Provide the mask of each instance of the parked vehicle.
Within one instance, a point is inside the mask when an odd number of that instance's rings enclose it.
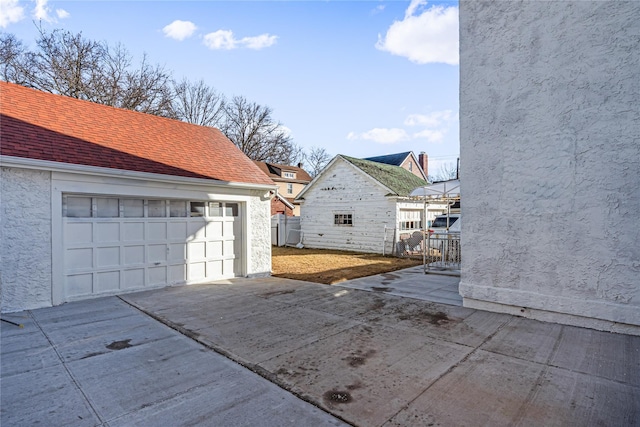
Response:
[[[459,236],[461,224],[461,215],[457,213],[456,214],[440,215],[435,218],[428,230],[429,236],[428,235],[429,248],[441,250],[442,252],[443,248],[444,242],[450,240],[449,235],[454,235],[457,240]]]
[[[455,214],[450,214],[447,216],[446,214],[437,216],[434,220],[429,228],[429,231],[435,233],[442,233],[447,231],[454,232],[460,232],[460,214]]]

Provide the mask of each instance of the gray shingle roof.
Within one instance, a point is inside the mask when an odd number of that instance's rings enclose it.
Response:
[[[408,196],[416,188],[426,185],[428,182],[420,178],[403,168],[396,166],[341,155],[341,157],[355,166],[391,190],[392,190],[394,195],[403,196]]]
[[[379,156],[366,158],[363,160],[367,160],[396,166],[401,166],[403,162],[411,153],[411,151],[400,153]]]

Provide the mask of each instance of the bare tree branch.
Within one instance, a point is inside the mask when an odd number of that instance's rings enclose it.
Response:
[[[307,162],[309,165],[305,170],[309,173],[311,177],[317,176],[332,158],[324,148],[316,147],[312,147],[310,151],[306,157]]]
[[[184,78],[180,83],[174,82],[174,90],[173,109],[175,117],[186,122],[203,126],[220,127],[224,116],[224,97],[212,88],[206,85],[203,79],[193,84]]]

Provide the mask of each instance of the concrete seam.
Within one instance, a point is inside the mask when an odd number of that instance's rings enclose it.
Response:
[[[29,315],[35,324],[45,337],[49,343],[59,359],[63,367],[72,381],[77,390],[79,391],[95,415],[98,419],[101,425],[104,425],[106,421],[94,405],[90,398],[84,391],[72,373],[67,366],[67,364],[62,357],[58,350],[56,345],[53,342],[37,320],[33,315],[32,311],[28,310]]]
[[[520,406],[513,420],[513,425],[521,425],[525,414],[526,409],[530,402],[532,402],[539,390],[541,381],[548,372],[549,370],[549,364],[557,351],[564,333],[564,326],[562,326],[553,348],[543,366],[544,366],[533,385],[527,396]]]
[[[126,300],[118,296],[122,301],[159,322],[226,358],[253,372],[298,398],[310,404],[331,416],[351,426],[355,425],[338,415],[328,411],[322,407],[310,397],[291,389],[285,384],[277,379],[276,375],[257,364],[252,363],[233,353],[227,351],[211,343],[201,340],[191,331],[157,315],[134,303]]]
[[[486,337],[481,343],[448,369],[432,381],[422,392],[418,394],[405,405],[392,415],[380,425],[381,427],[392,419],[396,416],[402,411],[406,409],[415,401],[421,396],[429,390],[432,386],[438,382],[444,377],[450,373],[460,365],[469,359],[473,355],[487,342],[492,338],[501,330],[508,324],[512,322],[513,319],[509,319],[498,327],[494,332]]]

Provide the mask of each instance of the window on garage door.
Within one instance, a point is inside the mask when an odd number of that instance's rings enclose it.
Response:
[[[239,217],[239,203],[223,202],[212,202],[177,200],[140,199],[126,198],[93,197],[87,196],[64,195],[63,200],[63,216],[70,218],[119,218],[153,218],[172,217],[176,218],[189,217]]]

